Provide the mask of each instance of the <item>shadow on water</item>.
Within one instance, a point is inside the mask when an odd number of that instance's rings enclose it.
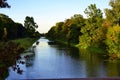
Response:
[[[70,56],[75,59],[79,59],[79,54],[80,56],[79,51],[79,49],[75,47],[71,47],[71,46],[58,43],[54,42],[55,41],[51,41],[47,43],[49,44],[47,45],[49,45],[54,48],[56,48],[58,52],[56,52],[60,55],[63,55],[60,53],[64,53],[64,55],[66,55]]]
[[[26,64],[26,67],[29,67],[33,65],[34,64],[35,54],[30,54],[32,55],[28,55],[24,56]]]
[[[24,66],[29,67],[33,65],[34,57],[35,59],[35,54],[33,53],[28,53],[27,55],[23,54],[16,62],[16,64],[11,67],[13,71],[14,71],[21,75],[23,74],[24,70],[22,70],[21,65],[26,65]]]
[[[86,62],[85,63],[85,67],[86,71],[85,69],[86,73],[86,77],[116,77],[120,76],[120,72],[119,68],[120,66],[120,62],[114,62],[116,63],[110,62],[103,57],[102,58],[101,54],[90,52],[88,50],[84,50],[73,47],[68,46],[61,44],[53,43],[52,41],[52,44],[47,43],[50,45],[50,46],[57,49],[57,54],[61,55],[65,54],[63,55],[69,56],[74,59],[77,60]]]

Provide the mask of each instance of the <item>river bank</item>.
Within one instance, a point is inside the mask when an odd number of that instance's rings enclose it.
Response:
[[[118,62],[116,61],[120,60],[120,54],[117,54],[113,53],[115,54],[111,53],[107,53],[109,52],[105,49],[104,48],[105,48],[103,45],[103,48],[101,48],[96,47],[92,46],[85,48],[80,48],[79,44],[75,44],[71,42],[72,43],[69,43],[66,41],[55,39],[56,40],[49,38],[48,39],[55,41],[57,43],[59,43],[64,45],[68,45],[69,46],[78,48],[79,50],[83,49],[81,50],[86,50],[93,54],[99,54],[101,58],[103,58],[107,60],[105,61],[114,62]]]
[[[14,64],[15,64],[16,60],[19,59],[19,55],[31,46],[32,46],[32,44],[39,38],[21,38],[23,39],[19,39],[11,40],[7,42],[1,42],[0,45],[1,49],[0,47],[0,53],[1,51],[0,56],[0,80],[2,80],[6,78],[9,74],[8,73],[8,67]]]
[[[107,52],[103,49],[91,46],[92,47],[84,48],[82,48],[91,52],[98,53],[103,53]],[[80,48],[79,44],[71,43],[73,42],[69,43],[66,41],[64,41],[56,39],[54,41],[57,43],[59,43],[65,45],[72,46],[70,47],[75,47],[80,49]],[[54,39],[49,38],[48,39],[52,40]]]

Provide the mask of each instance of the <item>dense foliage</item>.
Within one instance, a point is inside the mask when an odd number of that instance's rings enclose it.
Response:
[[[84,17],[80,14],[76,14],[69,19],[67,19],[63,22],[59,22],[48,31],[47,36],[48,38],[52,38],[52,39],[66,42],[70,44],[75,44],[80,48],[89,49],[87,48],[93,47],[98,48],[103,50],[108,51],[109,54],[117,54],[119,57],[120,51],[120,18],[120,0],[110,0],[109,5],[112,7],[109,9],[105,9],[106,18],[104,20],[103,15],[103,14],[101,10],[100,9],[96,7],[96,4],[92,4],[86,8],[84,12],[87,16],[87,18],[82,18]]]
[[[0,40],[1,40],[6,37],[8,39],[12,39],[25,37],[26,33],[26,29],[24,28],[22,24],[18,23],[15,23],[12,19],[7,16],[3,14],[0,14]]]
[[[38,26],[34,21],[34,18],[32,17],[27,16],[25,19],[24,24],[24,26],[26,30],[29,37],[34,37],[38,36],[39,38],[39,34],[40,35],[38,31],[35,30],[39,27]]]
[[[69,19],[65,20],[65,22],[60,22],[56,23],[56,25],[51,28],[48,32],[47,36],[54,39],[58,40],[62,40],[69,43],[69,44],[73,43],[74,44],[78,44],[79,42],[79,36],[83,34],[80,32],[82,26],[84,26],[84,20],[86,19],[83,19],[83,16],[79,14],[76,14]]]
[[[10,6],[6,1],[8,0],[0,0],[0,8],[10,8]]]
[[[23,26],[22,24],[14,22],[13,20],[6,15],[2,14],[0,14],[0,80],[4,80],[4,79],[8,74],[8,67],[11,65],[15,64],[16,61],[21,53],[26,49],[31,46],[31,43],[32,45],[34,41],[40,37],[40,33],[35,30],[37,28],[32,27],[31,29],[31,25],[34,26],[36,26],[36,23],[35,23],[33,18],[29,20],[27,20],[27,23],[25,20],[25,24],[27,25]],[[34,37],[33,39],[33,35],[34,33]],[[28,38],[30,37],[32,36],[32,38]],[[27,24],[28,22],[28,26]],[[25,39],[22,39],[23,38]]]
[[[87,13],[88,19],[86,19],[85,24],[84,28],[83,26],[81,30],[81,31],[83,35],[81,35],[79,40],[81,41],[79,42],[81,46],[79,47],[83,47],[86,48],[90,46],[100,47],[99,46],[101,45],[102,41],[103,38],[102,38],[104,34],[103,34],[101,25],[102,23],[102,13],[100,9],[97,9],[96,5],[94,4],[90,4],[92,5],[88,6],[88,8],[86,8],[84,12],[85,12],[86,15]]]
[[[30,37],[34,35],[34,37],[38,36],[39,37],[40,36],[39,32],[36,31],[37,26],[38,27],[34,21],[34,19],[33,18],[29,18],[31,19],[30,21],[28,16],[27,18],[26,16],[25,25],[24,27],[22,24],[14,22],[13,20],[6,15],[2,14],[0,14],[0,40],[7,38],[8,39],[14,39],[19,38]]]

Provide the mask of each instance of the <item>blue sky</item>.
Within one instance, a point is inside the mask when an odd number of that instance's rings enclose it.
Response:
[[[110,0],[8,0],[8,2],[11,6],[11,8],[9,9],[0,9],[0,13],[3,13],[7,15],[11,18],[16,22],[18,22],[24,24],[24,21],[26,16],[30,16],[34,17],[35,22],[39,25],[38,31],[42,33],[44,33],[48,31],[53,25],[55,25],[56,22],[64,21],[65,19],[69,18],[75,14],[81,14],[85,17],[84,11],[90,4],[94,4],[95,3],[99,9],[100,8],[102,10],[106,9],[104,8],[109,8],[109,4],[108,6]]]

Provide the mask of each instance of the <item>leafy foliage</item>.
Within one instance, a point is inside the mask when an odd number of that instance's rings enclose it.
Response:
[[[115,56],[116,55],[120,57],[120,38],[120,5],[120,0],[110,0],[109,5],[113,8],[109,9],[105,9],[106,19],[103,19],[102,14],[103,14],[101,10],[100,9],[96,7],[96,4],[92,4],[86,8],[84,12],[87,16],[86,20],[82,15],[78,14],[76,14],[69,19],[67,19],[63,22],[59,22],[48,31],[47,36],[55,40],[60,40],[68,43],[77,44],[78,46],[78,47],[86,49],[86,48],[89,49],[90,47],[94,47],[94,48],[98,49],[98,48],[106,50],[110,55],[111,53]]]
[[[58,41],[58,39],[66,42],[69,44],[72,44],[70,43],[74,44],[78,44],[79,42],[79,35],[81,35],[80,29],[81,31],[81,26],[85,25],[84,24],[84,21],[83,16],[79,14],[75,14],[75,15],[70,18],[71,19],[67,19],[63,22],[60,22],[56,23],[56,25],[51,28],[48,32],[47,36],[53,39],[57,39]]]
[[[118,24],[120,27],[120,0],[110,0],[109,5],[113,8],[109,9],[105,9],[106,16],[109,21],[114,25]]]
[[[25,19],[24,24],[24,26],[27,30],[28,36],[33,37],[35,36],[36,28],[37,30],[38,26],[34,21],[34,18],[32,17],[27,16]]]
[[[85,12],[86,15],[87,13],[88,18],[85,22],[85,26],[81,28],[81,31],[83,35],[80,36],[80,46],[86,48],[90,46],[94,46],[99,47],[101,45],[104,34],[103,35],[102,31],[103,33],[101,25],[102,23],[102,19],[103,21],[102,17],[102,13],[100,9],[97,9],[96,5],[94,4],[90,4],[92,5],[88,6],[88,8],[86,8],[84,12]]]
[[[4,35],[5,37],[5,33],[7,33],[6,38],[9,39],[21,38],[26,36],[27,34],[26,30],[23,26],[23,25],[19,23],[15,23],[12,19],[7,16],[3,14],[0,14],[0,37],[1,41]],[[5,29],[7,30],[4,30]]]
[[[112,26],[114,27],[110,27],[109,26],[108,31],[106,35],[107,39],[106,40],[107,49],[109,53],[115,53],[120,54],[120,43],[119,45],[120,41],[120,26]]]
[[[8,0],[0,0],[0,8],[10,8],[11,7],[6,1]]]

